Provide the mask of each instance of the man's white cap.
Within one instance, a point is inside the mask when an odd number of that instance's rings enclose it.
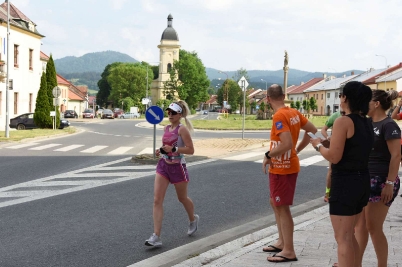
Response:
[[[175,103],[171,103],[167,109],[165,110],[169,110],[169,109],[178,113],[182,113],[182,109],[179,105]]]

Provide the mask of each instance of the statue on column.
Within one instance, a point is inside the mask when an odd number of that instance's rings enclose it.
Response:
[[[285,54],[284,59],[285,57],[284,62],[284,67],[286,68],[288,65],[288,54],[286,50],[285,49]]]

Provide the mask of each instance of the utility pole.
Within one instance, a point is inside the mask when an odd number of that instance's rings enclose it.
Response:
[[[7,62],[6,86],[6,113],[5,132],[5,137],[8,138],[9,138],[9,72],[10,58],[9,53],[10,33],[10,1],[8,0],[7,3],[7,46],[6,50],[7,56]]]

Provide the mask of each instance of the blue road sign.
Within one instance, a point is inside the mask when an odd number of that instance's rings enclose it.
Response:
[[[162,121],[164,117],[164,113],[162,109],[158,106],[151,106],[146,110],[145,115],[146,119],[149,123],[154,124],[158,124]]]

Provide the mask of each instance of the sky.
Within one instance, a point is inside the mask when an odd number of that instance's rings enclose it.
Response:
[[[173,27],[179,35],[181,49],[197,52],[205,67],[213,68],[223,71],[233,71],[243,68],[247,70],[278,70],[283,68],[285,49],[289,56],[289,68],[308,71],[333,72],[342,72],[348,70],[366,70],[370,68],[380,69],[388,65],[395,65],[402,61],[402,5],[400,0],[285,0],[281,1],[258,0],[127,0],[9,0],[36,24],[38,31],[47,37],[42,39],[42,51],[56,59],[68,56],[81,56],[87,53],[111,50],[127,54],[140,61],[159,62],[159,48],[161,34],[167,26],[167,15],[173,14]]]

